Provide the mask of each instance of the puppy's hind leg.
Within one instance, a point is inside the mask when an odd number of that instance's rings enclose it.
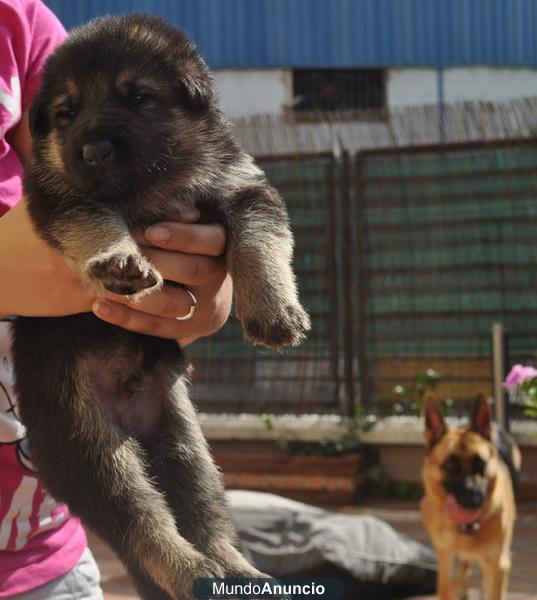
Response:
[[[193,582],[200,577],[214,577],[223,575],[222,567],[200,552],[177,531],[174,518],[162,493],[155,488],[147,473],[145,455],[138,441],[115,424],[108,412],[112,406],[121,408],[122,398],[113,399],[125,387],[136,386],[138,377],[149,382],[156,381],[145,354],[120,349],[111,339],[114,330],[107,330],[92,340],[89,329],[84,337],[86,343],[95,349],[75,358],[66,354],[65,363],[50,363],[51,352],[33,356],[31,361],[40,384],[39,388],[26,389],[27,379],[17,376],[20,386],[20,396],[25,406],[34,403],[34,409],[26,412],[25,417],[32,454],[45,485],[54,497],[67,503],[70,509],[114,549],[129,569],[152,580],[175,600],[186,600],[191,597]],[[159,595],[147,594],[145,600],[155,600]],[[125,410],[128,423],[133,411]],[[102,391],[107,391],[107,401],[102,398]],[[33,350],[27,344],[25,356]],[[147,343],[135,339],[133,345]],[[159,396],[156,383],[152,389]],[[77,318],[78,328],[83,324]]]
[[[132,567],[128,570],[141,598],[155,600],[172,600],[172,597],[145,574],[135,567]]]
[[[163,490],[167,501],[173,512],[179,532],[201,552],[220,564],[226,577],[265,577],[247,561],[235,547],[235,535],[224,493],[221,475],[213,461],[200,427],[185,384],[182,379],[176,379],[170,400],[166,405],[166,412],[157,435],[144,440],[144,448],[150,462],[150,473],[158,482],[159,488]],[[172,369],[169,376],[175,378]]]

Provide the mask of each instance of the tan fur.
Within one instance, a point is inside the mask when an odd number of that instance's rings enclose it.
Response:
[[[61,174],[65,173],[65,167],[63,159],[59,142],[57,136],[57,132],[51,132],[49,139],[49,143],[47,147],[46,154],[46,158],[51,166],[51,168]]]
[[[475,563],[481,568],[484,600],[505,600],[511,563],[510,550],[516,513],[513,489],[508,469],[499,457],[495,447],[490,441],[468,428],[454,430],[450,428],[429,451],[422,472],[425,494],[421,504],[422,520],[432,539],[438,558],[437,595],[442,600],[459,600],[465,598],[467,573],[470,563]],[[463,533],[445,511],[447,493],[443,486],[444,474],[442,465],[449,455],[456,452],[464,459],[477,454],[487,462],[486,476],[489,480],[489,486],[481,517],[479,530],[471,534]],[[426,439],[431,437],[431,422],[438,413],[433,397],[427,400],[428,425]],[[456,555],[460,560],[460,571],[454,579],[453,566]]]

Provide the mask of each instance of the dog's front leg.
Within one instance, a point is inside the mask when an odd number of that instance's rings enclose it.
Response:
[[[482,572],[483,590],[484,594],[483,596],[484,600],[505,600],[507,597],[507,592],[508,582],[511,564],[509,549],[499,557],[495,557],[491,559],[488,555],[480,564]]]
[[[456,600],[453,590],[453,575],[454,553],[450,550],[436,547],[437,557],[437,566],[438,570],[437,577],[437,595],[440,600]]]
[[[458,570],[454,586],[455,596],[457,600],[466,600],[467,598],[468,579],[470,571],[470,563],[466,560],[461,559],[458,566]]]
[[[96,207],[90,212],[79,210],[71,211],[57,217],[45,231],[45,237],[63,253],[84,282],[100,295],[109,292],[124,295],[132,295],[162,284],[162,278],[156,269],[145,259],[122,217],[116,212],[105,207]]]
[[[259,184],[242,191],[232,199],[229,217],[228,265],[233,279],[238,316],[242,323],[244,334],[250,341],[276,349],[297,345],[302,341],[310,327],[309,317],[300,304],[295,278],[292,268],[293,242],[286,208],[278,192],[267,184]]]

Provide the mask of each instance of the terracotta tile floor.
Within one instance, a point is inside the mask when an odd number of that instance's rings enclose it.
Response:
[[[519,517],[515,533],[513,548],[513,567],[510,584],[509,600],[537,600],[537,503],[529,503],[519,506]],[[371,514],[387,521],[398,530],[424,543],[429,544],[427,535],[421,524],[418,510],[415,503],[378,501],[374,503],[350,507],[343,510],[356,514]],[[91,545],[100,567],[106,600],[132,600],[138,598],[122,566],[111,551],[99,540],[92,538]],[[477,588],[478,582],[476,577],[468,600],[478,600],[480,596]],[[431,600],[435,597],[420,597],[420,600]]]
[[[518,506],[519,515],[516,526],[513,545],[513,561],[509,587],[508,600],[537,600],[537,503],[525,503]],[[388,522],[399,531],[425,544],[430,545],[428,535],[422,526],[419,512],[416,504],[397,502],[383,502],[374,505],[351,507],[345,511],[360,514],[371,514]],[[467,600],[480,600],[478,576],[475,572],[472,581],[472,587]],[[434,600],[436,596],[421,596],[418,600]]]

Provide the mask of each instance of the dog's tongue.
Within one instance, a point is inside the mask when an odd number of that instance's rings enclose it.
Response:
[[[453,495],[449,495],[446,500],[445,505],[445,509],[449,517],[458,525],[469,525],[475,523],[480,517],[482,510],[481,508],[475,509],[467,509],[460,506]]]

